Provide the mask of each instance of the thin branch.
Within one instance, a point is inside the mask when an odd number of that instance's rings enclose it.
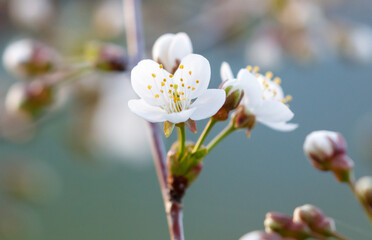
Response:
[[[160,130],[158,125],[154,123],[149,123],[150,128],[154,162],[157,172],[160,186],[165,206],[171,238],[173,240],[184,240],[182,216],[182,205],[179,203],[170,201],[168,194],[168,189],[167,184],[168,174],[166,160],[166,156]],[[125,22],[127,39],[128,55],[129,53],[131,67],[135,66],[145,55],[145,45],[143,36],[141,2],[140,0],[123,0]]]

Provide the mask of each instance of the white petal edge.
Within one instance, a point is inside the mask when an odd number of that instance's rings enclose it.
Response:
[[[292,119],[294,115],[292,111],[284,104],[281,102],[273,100],[266,100],[262,102],[262,104],[258,107],[260,108],[255,109],[254,114],[255,114],[258,121],[267,122],[284,122],[288,121]]]
[[[152,106],[142,99],[133,99],[128,101],[128,106],[131,111],[137,115],[150,122],[162,122],[167,121],[165,117],[167,114],[165,111],[158,107]]]
[[[298,128],[298,124],[293,123],[279,122],[262,122],[261,120],[261,123],[275,130],[286,132],[292,131]]]
[[[234,78],[230,65],[226,62],[224,62],[221,64],[220,73],[222,81],[223,82],[231,79],[235,79]]]
[[[153,58],[155,61],[159,61],[160,60],[166,70],[170,71],[172,70],[168,68],[172,68],[170,62],[169,64],[168,58],[169,48],[175,36],[175,34],[167,33],[168,34],[164,34],[157,39],[154,44],[152,50],[152,54]]]
[[[193,120],[199,120],[208,118],[212,116],[218,112],[218,111],[223,105],[225,103],[226,95],[225,91],[220,89],[208,89],[205,93],[198,98],[197,99],[190,107],[195,109],[195,112],[189,117]]]
[[[182,61],[182,59],[193,52],[192,42],[187,34],[183,32],[180,32],[175,35],[171,43],[170,44],[168,51],[168,60],[173,69],[175,65],[177,60]]]

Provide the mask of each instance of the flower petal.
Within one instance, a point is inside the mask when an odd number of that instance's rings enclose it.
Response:
[[[262,89],[256,77],[246,69],[241,69],[238,74],[237,79],[240,86],[244,91],[244,97],[242,101],[243,106],[244,105],[249,109],[255,108],[262,103]]]
[[[225,103],[226,95],[225,91],[220,89],[208,89],[205,93],[198,98],[197,99],[191,106],[192,109],[195,109],[195,112],[189,117],[193,120],[199,120],[211,117],[212,116],[217,113],[217,112],[223,105]]]
[[[165,117],[167,114],[165,111],[158,107],[152,106],[142,99],[133,99],[128,102],[128,105],[131,111],[137,115],[141,117],[150,122],[162,122],[167,121]]]
[[[192,43],[189,37],[186,33],[182,32],[176,34],[173,39],[169,46],[168,53],[168,60],[173,69],[176,64],[177,60],[181,62],[184,57],[192,53],[193,51]]]
[[[273,100],[265,100],[267,101],[263,101],[261,105],[255,109],[254,114],[255,114],[258,121],[267,122],[284,122],[288,121],[292,119],[294,115],[292,111],[284,104],[280,102]]]
[[[135,92],[143,99],[149,104],[156,106],[164,105],[164,101],[163,94],[160,93],[161,85],[162,81],[164,78],[168,79],[169,73],[161,68],[159,64],[152,60],[143,60],[136,65],[133,69],[131,73],[131,80],[132,86]]]
[[[230,65],[226,62],[224,62],[221,64],[220,73],[222,81],[226,81],[234,78]]]
[[[189,110],[184,110],[180,112],[172,113],[165,115],[166,120],[173,123],[178,124],[176,123],[186,122],[194,112],[196,110],[194,109],[187,109]]]
[[[179,67],[175,73],[173,80],[178,86],[183,87],[178,90],[186,93],[187,98],[194,99],[198,97],[204,93],[207,89],[209,84],[211,73],[210,65],[208,60],[202,56],[197,54],[190,54],[185,57],[182,60]]]
[[[275,130],[282,131],[291,131],[295,130],[298,126],[298,124],[282,122],[265,122],[261,121],[261,123]]]
[[[164,66],[164,67],[167,71],[171,71],[172,70],[172,66],[168,59],[169,48],[175,36],[175,34],[167,33],[168,34],[164,34],[157,39],[154,44],[152,49],[152,53],[153,59],[157,62],[161,62]]]

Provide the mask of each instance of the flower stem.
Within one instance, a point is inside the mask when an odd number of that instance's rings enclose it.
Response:
[[[336,232],[332,232],[331,235],[333,238],[340,240],[347,240],[349,239],[345,237]]]
[[[355,184],[353,180],[349,180],[348,183],[349,186],[355,196],[359,201],[368,217],[371,224],[372,224],[372,212],[368,205],[367,204],[357,193],[355,188]]]
[[[183,124],[179,124],[177,125],[178,129],[179,145],[180,146],[179,151],[179,159],[182,159],[183,156],[185,151],[185,125]]]
[[[222,140],[231,133],[236,130],[236,129],[232,123],[228,123],[230,124],[216,136],[207,146],[207,149],[209,153],[221,140]]]
[[[166,154],[159,127],[156,123],[149,123],[150,128],[154,162],[158,176],[158,178],[168,218],[168,222],[171,238],[173,240],[184,240],[182,216],[182,205],[178,203],[174,203],[170,201],[168,194],[167,180],[168,178],[168,170],[166,162]],[[126,33],[127,39],[128,53],[130,57],[130,68],[136,65],[140,60],[144,58],[145,54],[141,11],[141,0],[123,0]]]
[[[194,153],[199,150],[209,133],[213,127],[216,123],[217,121],[213,118],[211,118],[207,124],[205,128],[199,138],[193,149],[192,153]]]

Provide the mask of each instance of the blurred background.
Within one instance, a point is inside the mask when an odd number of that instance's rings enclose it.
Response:
[[[184,223],[186,238],[195,240],[208,239],[222,240],[237,239],[247,232],[263,228],[265,212],[274,211],[291,214],[295,207],[308,203],[318,206],[329,216],[334,218],[338,231],[352,239],[364,240],[371,239],[372,232],[366,216],[346,185],[338,184],[331,174],[319,172],[312,168],[303,153],[302,146],[305,137],[310,131],[324,129],[342,132],[348,142],[349,155],[354,159],[356,176],[372,175],[372,2],[367,0],[348,1],[344,0],[229,0],[184,1],[144,0],[143,5],[144,24],[148,55],[151,58],[151,47],[156,38],[165,33],[187,32],[193,41],[194,52],[204,55],[211,62],[212,70],[211,86],[215,88],[220,84],[219,67],[223,60],[229,62],[235,72],[247,65],[259,65],[262,71],[273,71],[274,75],[281,77],[285,93],[294,96],[290,105],[295,115],[293,122],[299,123],[299,129],[289,133],[276,132],[261,125],[256,126],[249,140],[242,131],[230,136],[206,158],[202,175],[188,191],[184,200]],[[8,45],[22,39],[31,38],[51,46],[66,63],[79,62],[87,43],[92,40],[115,43],[125,49],[124,23],[121,0],[0,0],[0,51],[4,56],[0,71],[0,239],[50,240],[107,239],[169,239],[163,204],[147,140],[146,124],[127,110],[127,101],[135,96],[130,87],[129,74],[99,71],[81,77],[78,81],[63,82],[51,106],[41,115],[20,113],[10,100],[18,97],[9,97],[11,86],[40,78],[37,74],[30,79],[8,70],[5,54]],[[173,136],[166,140],[167,149],[176,140]],[[226,124],[220,123],[210,136],[216,134]],[[200,133],[207,122],[201,121],[197,123]],[[187,133],[190,139],[197,139],[192,133]]]

